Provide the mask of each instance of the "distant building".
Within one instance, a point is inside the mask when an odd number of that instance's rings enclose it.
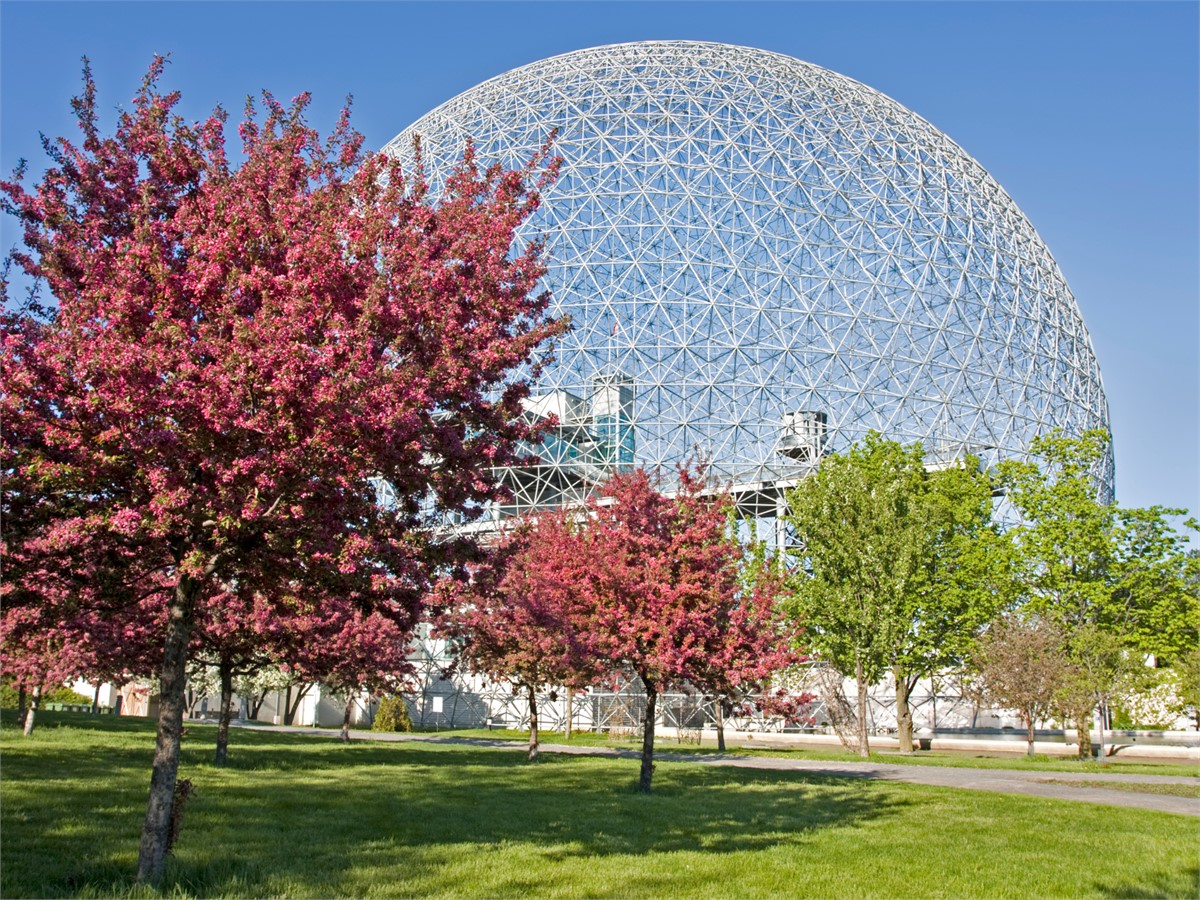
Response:
[[[622,44],[567,53],[501,74],[445,102],[399,134],[384,150],[411,163],[413,136],[420,135],[423,164],[436,191],[471,139],[482,162],[520,168],[552,136],[563,166],[522,235],[545,241],[554,313],[571,317],[573,330],[560,341],[529,405],[530,415],[555,415],[559,423],[528,473],[506,472],[515,500],[496,516],[575,499],[616,469],[639,464],[670,476],[677,464],[698,453],[753,511],[774,515],[782,492],[827,453],[842,450],[872,430],[906,443],[920,440],[937,467],[971,452],[988,467],[1005,458],[1024,458],[1032,438],[1058,427],[1069,433],[1108,428],[1107,405],[1091,343],[1075,301],[1051,254],[1020,210],[978,163],[924,119],[866,85],[805,62],[765,51],[711,43],[669,41]],[[1095,473],[1099,491],[1111,496],[1113,471],[1111,458]]]
[[[399,134],[384,150],[412,164],[414,136],[421,139],[422,164],[436,192],[471,140],[482,163],[521,168],[552,136],[562,169],[522,233],[545,243],[554,313],[572,319],[526,406],[527,416],[553,424],[531,465],[501,471],[513,497],[476,527],[493,528],[509,515],[580,502],[616,471],[640,465],[670,477],[676,466],[695,456],[703,458],[746,516],[763,521],[756,534],[790,542],[781,520],[786,492],[828,453],[843,450],[872,430],[905,443],[922,441],[931,469],[957,465],[971,453],[987,468],[1005,459],[1025,458],[1032,439],[1059,427],[1070,435],[1110,426],[1095,354],[1076,302],[1050,252],[1015,203],[975,160],[931,124],[876,90],[817,66],[767,51],[711,43],[668,41],[621,44],[566,53],[501,74],[443,103]],[[432,662],[416,715],[518,716],[519,701],[474,683],[446,681]],[[1111,498],[1114,466],[1109,456],[1094,474],[1099,494]],[[974,719],[959,696],[939,714]],[[597,693],[590,721],[612,717]],[[422,658],[438,659],[445,649],[429,645]]]

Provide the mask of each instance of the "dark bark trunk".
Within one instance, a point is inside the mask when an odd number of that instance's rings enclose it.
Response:
[[[723,700],[718,697],[715,704],[715,713],[718,744],[718,751],[725,752],[726,748],[724,726],[725,728],[725,705]]]
[[[229,728],[232,714],[233,688],[232,664],[223,658],[219,664],[219,672],[221,688],[221,707],[217,735],[215,757],[214,762],[217,767],[227,765]]]
[[[193,718],[196,706],[201,699],[195,690],[194,686],[189,683],[185,687],[183,701],[184,714],[186,718]]]
[[[350,743],[350,728],[351,720],[354,704],[354,694],[351,692],[347,699],[344,712],[340,735],[340,741],[346,743]]]
[[[530,732],[528,752],[528,762],[537,762],[539,752],[538,729],[538,717],[535,690],[533,686],[527,686],[529,709]]]
[[[41,686],[33,688],[23,720],[23,734],[27,736],[31,735],[34,729],[36,714],[39,708],[42,691]]]
[[[869,756],[869,747],[865,672],[861,657],[856,657],[856,683],[857,693],[856,704],[857,708],[858,750],[859,755],[865,758]]]
[[[1078,758],[1086,760],[1091,758],[1091,741],[1090,728],[1091,724],[1092,710],[1089,709],[1086,713],[1079,714],[1076,721],[1078,746]]]
[[[293,725],[300,706],[312,687],[312,684],[305,684],[297,688],[294,702],[292,699],[292,687],[288,686],[285,698],[285,712],[284,725]]]
[[[93,700],[90,712],[92,716],[99,715],[99,696],[101,688],[101,681],[95,684]]]
[[[270,690],[264,690],[249,697],[249,718],[253,720],[257,719],[268,694]]]
[[[638,788],[643,793],[651,793],[652,778],[654,767],[653,760],[657,691],[655,686],[646,682],[646,692],[647,702],[644,723],[641,765]]]
[[[27,692],[25,686],[21,685],[18,690],[18,701],[17,722],[19,726],[23,726],[27,710]]]
[[[574,688],[567,688],[566,693],[566,709],[565,738],[568,743],[571,739],[573,726]]]
[[[160,708],[147,811],[140,842],[137,872],[137,883],[157,886],[162,879],[168,847],[178,772],[186,676],[187,648],[194,617],[194,606],[199,584],[189,577],[181,576],[169,603],[161,682]]]
[[[894,666],[893,671],[896,693],[896,708],[899,750],[904,753],[913,753],[912,730],[912,712],[909,702],[910,693],[911,689],[905,674],[898,666]]]
[[[1026,754],[1029,759],[1035,756],[1035,719],[1033,711],[1029,711],[1024,717],[1026,726],[1027,746]]]

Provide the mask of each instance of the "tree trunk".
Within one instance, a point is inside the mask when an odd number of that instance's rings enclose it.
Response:
[[[869,757],[869,745],[867,715],[867,700],[866,695],[865,672],[861,657],[856,657],[856,678],[857,696],[856,700],[858,725],[858,754],[865,758]]]
[[[726,748],[724,726],[725,728],[725,705],[723,699],[718,697],[715,702],[715,713],[718,748],[719,752],[725,752]]]
[[[1091,758],[1091,738],[1090,733],[1092,710],[1090,709],[1085,712],[1081,712],[1076,718],[1078,746],[1078,758],[1086,760]]]
[[[340,741],[346,743],[350,743],[350,725],[355,701],[353,692],[349,692],[344,712],[340,735]]]
[[[1098,711],[1099,715],[1099,733],[1098,762],[1102,765],[1107,765],[1108,761],[1106,756],[1105,735],[1105,731],[1107,724],[1106,718],[1107,704],[1106,700],[1101,700]]]
[[[567,688],[566,693],[566,709],[565,738],[568,743],[571,739],[573,728],[574,688]]]
[[[897,666],[893,666],[893,673],[896,695],[896,708],[899,749],[901,753],[912,753],[914,748],[912,740],[913,728],[912,711],[909,702],[911,688],[908,682],[906,674]]]
[[[528,761],[532,763],[538,761],[539,744],[538,739],[538,720],[535,687],[527,686],[529,709],[530,732],[528,752]]]
[[[101,688],[101,682],[97,681],[95,685],[93,700],[90,712],[92,716],[99,715],[99,696]]]
[[[195,708],[200,699],[193,685],[187,683],[184,690],[183,701],[183,706],[184,716],[189,719],[194,717]]]
[[[160,708],[147,811],[140,842],[137,872],[137,883],[158,886],[164,873],[178,773],[186,676],[187,648],[193,622],[195,600],[199,585],[191,577],[181,576],[169,603],[161,683]]]
[[[25,687],[22,683],[18,690],[18,703],[17,722],[19,726],[23,726],[27,710],[27,692]]]
[[[222,657],[219,664],[219,673],[221,689],[221,707],[216,742],[216,749],[214,762],[216,766],[225,766],[227,761],[229,729],[232,712],[233,692],[232,664]]]
[[[1035,754],[1035,720],[1033,711],[1030,711],[1024,715],[1027,732],[1027,749],[1026,754],[1028,758],[1033,758]]]
[[[296,693],[294,703],[291,698],[292,694],[292,688],[289,684],[285,700],[285,712],[284,725],[293,725],[297,713],[301,704],[310,691],[313,685],[310,683],[298,687]]]
[[[642,754],[638,790],[644,793],[650,793],[654,766],[653,762],[657,691],[654,685],[645,682],[647,701],[644,721]]]
[[[267,696],[270,690],[263,690],[250,697],[249,710],[249,717],[252,721],[257,719]]]
[[[23,722],[23,734],[27,736],[31,735],[34,729],[36,714],[39,707],[42,691],[42,687],[38,686],[32,690]]]

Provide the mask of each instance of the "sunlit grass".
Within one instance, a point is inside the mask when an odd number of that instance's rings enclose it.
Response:
[[[355,742],[348,746],[323,738],[253,730],[236,731],[228,769],[211,767],[213,728],[191,726],[180,772],[197,786],[162,892],[176,896],[721,897],[967,897],[1196,896],[1198,819],[1139,810],[849,778],[659,763],[651,797],[635,793],[635,760],[550,755],[530,766],[520,748],[493,750],[454,744]],[[3,773],[0,788],[0,896],[129,896],[154,738],[148,721],[47,715],[33,738],[23,739],[11,726],[0,732]]]

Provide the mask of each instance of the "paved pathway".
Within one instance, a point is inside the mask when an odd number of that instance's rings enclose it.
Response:
[[[1095,787],[1075,787],[1053,781],[1112,782],[1155,784],[1170,783],[1200,785],[1200,777],[1185,776],[1068,772],[972,768],[868,762],[806,760],[787,757],[744,756],[733,753],[676,753],[656,751],[656,760],[715,766],[802,772],[841,777],[855,777],[974,790],[1026,794],[1051,798],[1148,809],[1200,817],[1200,799]],[[351,730],[351,738],[358,740],[448,743],[495,749],[520,749],[524,744],[507,740],[415,734],[387,733]],[[641,753],[631,749],[542,743],[539,748],[542,753],[603,756],[638,759]],[[337,730],[312,728],[256,725],[251,727],[328,737],[339,735]]]

